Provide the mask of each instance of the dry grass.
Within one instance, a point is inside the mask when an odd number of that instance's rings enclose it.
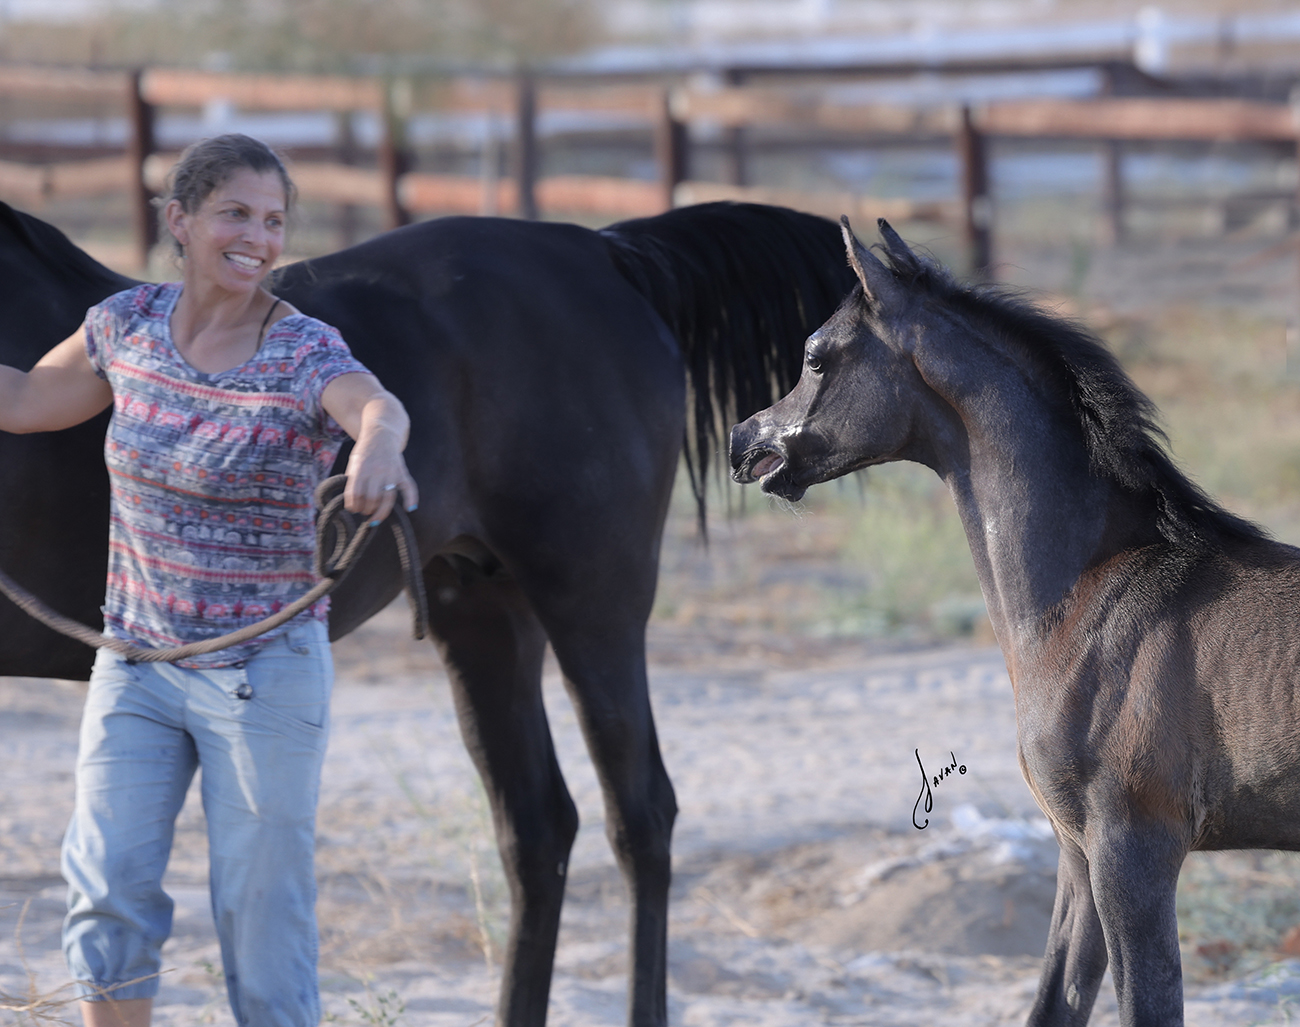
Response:
[[[69,1008],[80,1000],[77,996],[67,994],[75,986],[70,982],[51,991],[44,991],[38,986],[35,974],[28,964],[22,940],[23,927],[31,904],[30,898],[24,905],[18,919],[15,931],[15,945],[28,980],[24,995],[16,996],[0,990],[0,1011],[11,1014],[12,1022],[22,1027],[29,1024],[38,1027],[55,1024],[69,1024],[73,1022],[65,1017]]]
[[[27,979],[24,994],[19,996],[0,990],[0,1012],[11,1014],[11,1022],[21,1027],[49,1027],[53,1025],[72,1025],[81,1021],[76,1008],[82,998],[73,992],[78,983],[70,981],[46,991],[37,983],[37,976],[28,963],[22,939],[23,929],[31,903],[30,899],[24,904],[15,929],[15,947]],[[143,982],[159,975],[152,974],[130,980],[114,987],[121,988]],[[108,1002],[112,1001],[111,991],[99,991],[99,996]]]

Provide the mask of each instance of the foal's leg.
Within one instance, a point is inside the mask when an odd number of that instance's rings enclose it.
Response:
[[[546,637],[516,583],[499,572],[488,574],[463,559],[454,566],[438,558],[425,571],[431,623],[450,676],[464,741],[479,771],[491,805],[497,841],[511,895],[511,914],[497,1022],[504,1027],[539,1027],[545,1020],[569,854],[579,822],[556,758],[539,688]]]
[[[1087,1022],[1107,966],[1107,955],[1102,927],[1094,902],[1087,858],[1074,843],[1066,839],[1061,842],[1055,902],[1037,996],[1028,1020],[1029,1027],[1073,1027]]]
[[[1101,825],[1089,847],[1090,875],[1098,913],[1104,929],[1123,1027],[1179,1027],[1184,1023],[1182,977],[1175,908],[1177,878],[1186,850],[1162,826],[1130,822]]]
[[[548,630],[604,793],[608,838],[627,885],[632,905],[630,929],[631,977],[629,992],[629,1023],[637,1027],[662,1027],[666,1022],[666,962],[668,895],[671,878],[671,833],[677,810],[673,788],[662,761],[650,704],[644,653],[644,620],[629,616],[622,623],[611,619],[607,608],[604,617],[592,610],[590,620],[582,625],[550,625]]]

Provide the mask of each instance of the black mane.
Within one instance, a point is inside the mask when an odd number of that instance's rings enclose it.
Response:
[[[706,473],[728,427],[770,404],[794,385],[802,364],[804,340],[831,315],[855,281],[844,259],[839,227],[820,217],[780,207],[722,201],[674,209],[657,216],[621,222],[600,230],[616,269],[649,300],[680,342],[692,392],[684,451],[702,525],[704,521]]]
[[[1066,398],[1083,434],[1092,469],[1130,491],[1152,497],[1158,531],[1171,545],[1217,547],[1228,541],[1268,538],[1265,529],[1226,510],[1176,467],[1168,452],[1168,437],[1158,423],[1155,405],[1134,383],[1104,343],[1079,322],[1047,313],[1004,286],[965,286],[928,260],[911,267],[891,257],[890,266],[896,277],[922,289],[1016,343],[1047,374],[1053,386]]]

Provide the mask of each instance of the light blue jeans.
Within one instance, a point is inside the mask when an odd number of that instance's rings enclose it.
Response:
[[[326,745],[333,670],[325,624],[313,621],[292,627],[245,663],[215,670],[191,670],[167,664],[132,664],[102,648],[94,665],[80,733],[75,810],[64,840],[62,867],[70,889],[62,942],[69,967],[85,998],[146,999],[158,993],[162,946],[171,931],[173,903],[160,886],[172,846],[175,821],[194,773],[201,766],[201,794],[208,825],[211,900],[230,1000],[237,1024],[255,1027],[315,1027],[320,1016],[317,974],[318,939],[315,916],[314,836],[320,772]]]

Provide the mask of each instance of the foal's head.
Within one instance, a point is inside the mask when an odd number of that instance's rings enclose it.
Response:
[[[734,428],[730,439],[734,479],[742,483],[759,481],[763,490],[797,501],[810,485],[874,464],[903,459],[932,463],[927,441],[916,429],[925,409],[935,409],[934,396],[918,368],[914,351],[924,333],[948,330],[949,324],[927,311],[925,280],[936,268],[916,256],[883,219],[879,222],[889,266],[861,245],[842,218],[845,245],[858,282],[832,317],[806,341],[804,365],[798,384],[786,397]]]

